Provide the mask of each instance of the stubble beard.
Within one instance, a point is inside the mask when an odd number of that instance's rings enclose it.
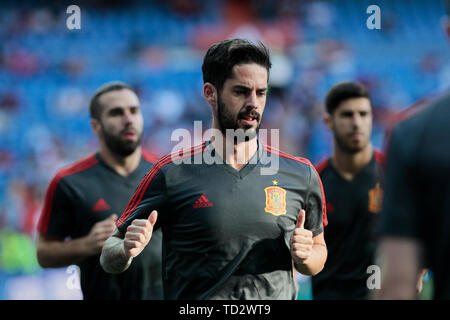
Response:
[[[226,107],[221,98],[219,93],[218,103],[218,107],[217,116],[221,133],[225,138],[227,135],[227,131],[230,130],[234,135],[234,142],[235,144],[240,141],[239,136],[241,133],[244,134],[243,139],[244,141],[248,141],[256,138],[259,132],[261,121],[260,122],[261,117],[260,114],[255,111],[257,118],[258,124],[256,128],[250,128],[246,129],[240,128],[238,122],[240,114],[235,117],[226,110]]]
[[[127,142],[120,139],[120,135],[122,134],[122,130],[118,135],[111,134],[104,130],[102,125],[102,132],[105,144],[112,153],[117,156],[122,157],[126,157],[132,154],[138,147],[141,143],[142,137],[142,133],[138,134],[138,139],[135,141],[131,141]]]
[[[344,152],[348,154],[355,154],[365,149],[369,143],[369,139],[366,140],[368,141],[364,141],[361,145],[356,145],[354,146],[347,142],[339,134],[335,133],[334,134],[334,138],[336,142],[337,147],[343,152]]]

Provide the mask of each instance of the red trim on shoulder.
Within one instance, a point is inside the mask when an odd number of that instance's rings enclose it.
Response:
[[[144,149],[142,149],[142,155],[144,159],[145,160],[149,162],[154,163],[158,161],[159,157],[156,155]]]
[[[316,165],[315,166],[319,174],[321,174],[324,170],[330,166],[329,159],[330,158],[327,158],[322,160]]]
[[[325,194],[322,182],[319,174],[316,169],[312,164],[311,166],[314,170],[316,172],[318,180],[320,185],[322,201],[322,221],[323,227],[326,227],[328,224],[326,206],[326,201]]]
[[[322,205],[322,221],[323,227],[327,226],[328,222],[326,212],[326,202],[325,195],[321,179],[319,174],[316,169],[308,159],[300,157],[295,157],[284,152],[276,148],[270,147],[272,146],[267,146],[263,144],[264,150],[274,154],[300,162],[305,164],[309,166],[316,172],[320,187],[321,191]]]
[[[388,120],[384,136],[384,150],[387,154],[390,144],[391,140],[392,132],[396,124],[397,124],[411,118],[415,115],[419,113],[427,108],[432,105],[434,101],[435,101],[440,97],[436,96],[428,96],[423,98],[422,98],[407,108],[400,111],[392,115]]]
[[[60,170],[56,175],[60,175],[63,177],[75,174],[76,173],[87,170],[99,162],[95,155],[91,155],[77,161],[72,164],[65,167]]]
[[[308,159],[300,157],[296,157],[278,149],[273,147],[269,145],[264,145],[263,143],[264,150],[274,154],[276,154],[284,157],[287,158],[312,166],[311,162]]]
[[[55,175],[51,181],[47,189],[45,197],[44,204],[40,218],[37,226],[37,230],[43,234],[46,234],[47,231],[52,209],[54,194],[61,179],[68,176],[87,170],[99,162],[94,154],[89,156],[79,160],[72,164],[59,170]]]
[[[385,153],[378,149],[374,149],[374,159],[375,161],[383,166],[383,168],[385,168],[386,162],[386,157]]]
[[[151,181],[161,168],[175,160],[178,160],[186,157],[195,155],[204,151],[206,147],[206,141],[201,144],[186,150],[179,151],[166,155],[156,162],[141,182],[133,196],[129,202],[125,210],[121,216],[116,222],[116,226],[120,227],[123,223],[129,216],[132,212],[138,206],[142,199],[144,194],[148,187]]]

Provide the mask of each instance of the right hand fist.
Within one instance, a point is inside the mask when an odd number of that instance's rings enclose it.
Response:
[[[153,210],[148,218],[149,219],[137,219],[133,220],[130,226],[128,226],[127,230],[124,237],[124,249],[125,253],[128,258],[137,256],[141,252],[151,239],[153,228],[156,222],[157,218],[157,211]]]
[[[116,214],[112,214],[111,216],[106,219],[96,223],[91,229],[86,239],[86,245],[88,253],[91,255],[99,254],[101,251],[104,243],[113,233],[115,229],[115,223],[118,217]]]
[[[293,260],[295,264],[303,264],[311,256],[313,249],[313,244],[314,244],[312,232],[304,228],[306,214],[305,210],[301,209],[297,217],[297,221],[291,240],[291,255]]]

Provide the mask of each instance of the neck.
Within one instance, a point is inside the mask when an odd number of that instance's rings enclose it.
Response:
[[[334,148],[334,152],[331,159],[333,165],[338,172],[344,179],[348,180],[352,180],[356,174],[364,168],[371,160],[373,153],[373,148],[370,143],[363,149],[355,153],[349,153],[342,150],[335,146]]]
[[[140,162],[141,156],[141,147],[136,148],[134,152],[128,156],[125,157],[119,156],[113,153],[105,146],[101,146],[99,153],[104,162],[120,175],[123,176],[127,176],[135,170],[138,166]]]
[[[213,146],[225,162],[233,168],[239,170],[245,166],[254,155],[257,151],[258,143],[256,137],[250,140],[238,143],[234,143],[234,141],[229,141],[224,137],[222,133],[217,133],[211,138],[211,142]],[[219,132],[218,130],[215,132]]]

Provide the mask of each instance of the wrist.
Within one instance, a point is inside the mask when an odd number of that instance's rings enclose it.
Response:
[[[128,267],[129,263],[130,265],[133,258],[130,254],[128,250],[126,250],[125,245],[125,241],[123,241],[122,244],[120,251],[120,254],[124,262],[125,260]]]
[[[313,273],[306,260],[302,261],[294,261],[294,266],[296,270],[300,273],[304,275],[313,275]]]
[[[85,236],[78,239],[77,240],[76,247],[79,248],[79,255],[85,257],[93,255],[93,253],[90,244],[89,235]]]

